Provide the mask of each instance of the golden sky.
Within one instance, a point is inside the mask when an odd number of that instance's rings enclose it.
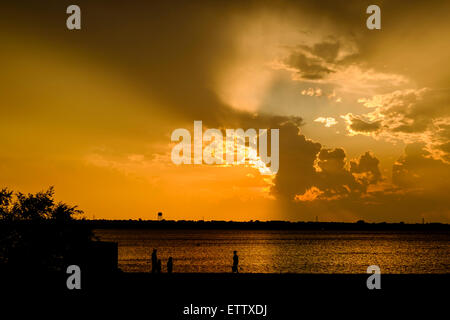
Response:
[[[367,30],[365,9],[372,2],[356,1],[177,1],[168,4],[161,1],[24,1],[0,4],[0,134],[0,186],[32,193],[55,185],[57,199],[79,205],[88,218],[154,219],[159,210],[167,219],[245,220],[289,220],[354,221],[360,219],[369,221],[450,222],[450,86],[450,3],[443,1],[376,1],[381,9],[382,30]],[[280,168],[276,175],[263,175],[253,166],[174,165],[171,161],[171,132],[179,127],[193,131],[194,120],[202,120],[204,129],[280,128]],[[80,5],[83,29],[72,32],[66,28],[66,7],[71,4]]]

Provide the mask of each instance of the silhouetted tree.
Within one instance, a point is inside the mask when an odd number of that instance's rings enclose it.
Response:
[[[8,221],[19,221],[24,220],[36,222],[46,220],[69,221],[73,219],[77,215],[83,214],[82,210],[77,209],[77,206],[71,206],[61,202],[56,204],[53,198],[54,194],[54,187],[49,187],[49,189],[45,191],[41,191],[34,194],[24,194],[20,192],[15,193],[5,188],[0,191],[0,219]]]
[[[7,219],[12,219],[12,200],[13,192],[8,190],[9,189],[5,188],[1,190],[0,191],[0,219],[9,220]]]
[[[61,202],[55,203],[54,196],[54,188],[50,187],[45,191],[25,194],[11,191],[6,188],[0,190],[0,266],[15,268],[27,268],[31,266],[35,268],[58,269],[62,267],[65,258],[79,245],[90,241],[92,236],[91,230],[75,223],[75,217],[84,213],[76,207]]]

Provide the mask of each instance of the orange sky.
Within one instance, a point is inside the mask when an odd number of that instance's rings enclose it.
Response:
[[[450,201],[447,194],[450,182],[450,104],[449,72],[450,44],[444,36],[450,32],[449,3],[413,1],[406,6],[400,1],[380,1],[383,29],[370,31],[365,26],[367,4],[360,1],[279,1],[272,3],[187,1],[170,4],[139,2],[110,3],[106,1],[77,1],[82,11],[82,30],[69,32],[65,25],[67,3],[0,4],[1,73],[0,78],[0,148],[0,186],[32,193],[55,185],[56,199],[79,205],[87,217],[123,219],[133,218],[154,219],[161,210],[166,219],[267,220],[276,219],[338,221],[429,221],[450,222]],[[252,166],[175,165],[170,161],[172,131],[180,127],[193,131],[194,120],[202,120],[204,129],[280,128],[280,169],[276,175],[265,176]]]

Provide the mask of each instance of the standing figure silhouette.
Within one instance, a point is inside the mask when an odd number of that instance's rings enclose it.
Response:
[[[161,265],[161,261],[162,260],[158,259],[157,264],[157,273],[161,273],[161,268],[162,270]]]
[[[239,272],[238,269],[239,258],[237,254],[237,251],[233,251],[233,262],[232,271],[233,273],[237,273]]]
[[[157,249],[153,249],[153,251],[151,257],[152,271],[150,272],[155,273],[156,273],[157,269]]]
[[[173,267],[173,261],[172,257],[169,257],[167,264],[167,273],[170,273],[168,274],[172,273]]]

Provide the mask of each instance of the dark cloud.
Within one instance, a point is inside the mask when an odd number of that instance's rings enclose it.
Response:
[[[450,165],[443,162],[443,161],[432,158],[430,153],[424,149],[426,144],[420,143],[415,143],[406,146],[404,155],[393,165],[393,181],[396,185],[407,188],[418,188],[426,190],[426,192],[442,192],[442,191],[446,192],[450,186]]]
[[[340,43],[337,41],[333,42],[329,41],[323,41],[325,42],[320,42],[315,44],[312,46],[302,46],[300,47],[309,52],[317,57],[321,58],[325,61],[330,63],[335,61],[338,55],[340,47]]]
[[[359,118],[354,116],[350,116],[349,120],[350,120],[349,126],[353,131],[366,133],[369,132],[374,132],[378,131],[381,127],[381,120],[372,122],[367,122]]]
[[[350,162],[350,169],[348,169],[346,154],[342,148],[330,149],[322,148],[321,144],[305,138],[305,136],[299,133],[298,128],[290,124],[280,127],[280,168],[275,178],[272,193],[279,198],[294,202],[295,196],[304,194],[309,188],[316,187],[322,192],[321,197],[327,199],[342,197],[346,197],[351,194],[360,194],[366,192],[368,185],[378,183],[382,178],[378,167],[379,161],[371,154],[367,153],[357,160]]]
[[[345,166],[345,152],[342,148],[338,148],[333,150],[329,149],[322,149],[318,156],[318,165],[323,172],[333,173],[337,173],[343,171]]]
[[[290,218],[309,218],[313,219],[315,215],[330,212],[345,214],[368,220],[405,220],[405,208],[409,208],[407,221],[420,221],[422,217],[433,221],[446,218],[450,200],[445,195],[450,185],[450,166],[439,160],[432,159],[422,144],[411,144],[405,150],[405,155],[400,158],[393,167],[392,180],[395,185],[390,185],[382,175],[379,166],[379,161],[371,152],[367,152],[357,159],[348,161],[345,152],[342,148],[330,149],[323,148],[321,144],[307,139],[299,133],[298,128],[291,124],[281,127],[280,138],[280,169],[274,180],[272,192],[277,198]]]
[[[370,99],[363,100],[365,105],[370,108],[370,112],[360,115],[354,115],[350,113],[342,117],[347,121],[347,129],[353,134],[372,134],[381,135],[389,140],[397,140],[409,142],[426,143],[428,151],[434,150],[433,158],[450,159],[449,149],[447,144],[450,139],[450,91],[447,89],[435,89],[424,88],[418,89],[399,90],[383,95],[378,95]],[[370,122],[363,120],[369,117],[376,119]]]
[[[428,151],[424,150],[425,145],[421,143],[415,143],[406,146],[404,155],[393,165],[392,179],[393,183],[399,188],[398,194],[397,205],[393,206],[398,210],[392,214],[401,214],[407,208],[410,217],[432,217],[438,221],[447,217],[450,210],[450,199],[448,196],[448,191],[450,187],[450,165],[440,160],[433,159]],[[388,195],[377,195],[387,209],[391,211],[389,207],[394,205],[382,200]]]
[[[304,135],[299,134],[299,129],[297,126],[287,123],[280,128],[280,139],[279,143],[280,149],[280,168],[274,180],[274,184],[272,191],[276,196],[293,200],[296,194],[302,194],[309,188],[313,186],[316,180],[316,172],[314,168],[314,164],[317,154],[321,148],[321,144],[310,140],[306,139]]]
[[[299,52],[294,52],[284,61],[289,67],[297,69],[299,74],[302,78],[312,80],[321,79],[325,77],[330,73],[335,72],[328,68],[323,64],[321,60],[314,58],[308,57],[304,54]]]
[[[405,154],[396,163],[393,168],[393,179],[394,185],[385,184],[379,168],[379,160],[368,151],[358,159],[350,161],[350,170],[345,169],[345,152],[341,149],[321,149],[309,150],[309,157],[302,157],[308,160],[296,169],[296,165],[291,163],[290,171],[285,167],[281,167],[275,180],[276,184],[274,191],[284,191],[285,194],[274,193],[283,204],[283,208],[291,218],[314,219],[315,215],[324,216],[329,216],[329,212],[352,219],[364,219],[370,221],[400,221],[419,222],[423,217],[428,221],[438,221],[445,220],[449,213],[450,201],[447,194],[450,187],[450,165],[438,160],[430,159],[430,154],[423,150],[424,144],[411,144],[405,150]],[[317,151],[317,163],[322,171],[312,171],[310,167],[312,155]],[[309,195],[309,197],[298,197],[298,195]],[[373,191],[368,188],[374,186]],[[287,198],[287,194],[294,197]],[[307,184],[301,183],[308,180]]]
[[[335,195],[342,196],[346,196],[350,193],[363,191],[363,187],[346,168],[346,156],[345,151],[341,148],[337,148],[335,149],[323,149],[319,152],[317,164],[320,170],[317,174],[318,178],[317,187],[324,192],[324,197],[332,197]]]
[[[382,105],[379,111],[386,117],[388,121],[393,118],[401,119],[397,123],[391,122],[389,128],[395,132],[416,133],[423,132],[428,129],[435,119],[442,117],[450,116],[450,92],[447,90],[440,90],[422,89],[420,90],[408,90],[404,92],[396,92],[390,95],[386,95],[382,101]]]
[[[369,174],[365,177],[368,183],[376,183],[382,181],[382,176],[379,167],[379,160],[373,155],[369,152],[367,152],[360,157],[359,161],[350,161],[350,172],[354,174]]]

